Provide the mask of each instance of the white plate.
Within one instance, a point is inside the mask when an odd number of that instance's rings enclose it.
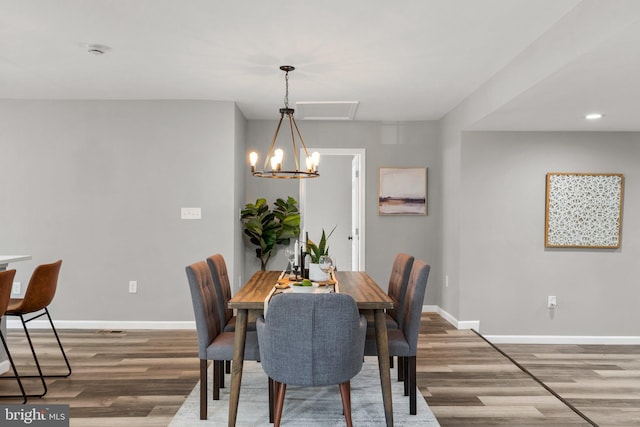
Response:
[[[290,285],[289,289],[292,290],[289,292],[298,293],[327,293],[331,292],[329,288],[325,286],[321,287],[307,286],[300,286]]]

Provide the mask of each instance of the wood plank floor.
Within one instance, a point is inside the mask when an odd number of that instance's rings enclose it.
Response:
[[[30,399],[29,403],[70,404],[71,426],[113,427],[166,426],[199,379],[195,331],[100,331],[66,330],[59,332],[74,371],[68,379],[49,379],[49,393],[42,399]],[[585,426],[589,424],[471,331],[458,331],[436,314],[424,313],[420,336],[417,367],[419,387],[442,426]],[[600,426],[640,426],[640,346],[528,345],[500,345],[501,349],[527,368]],[[32,334],[46,371],[60,371],[56,342],[49,330],[39,330]],[[26,341],[20,330],[10,330],[8,334],[9,345],[22,373],[35,373]],[[17,393],[16,380],[4,379],[0,383],[0,394]],[[37,392],[39,383],[29,380],[28,391]],[[20,403],[15,399],[1,399],[0,403]]]
[[[419,344],[417,384],[442,426],[563,426],[590,425],[472,331],[466,330],[458,331],[436,314],[424,313]],[[526,368],[599,426],[640,426],[640,346],[554,345],[498,345],[500,349]]]

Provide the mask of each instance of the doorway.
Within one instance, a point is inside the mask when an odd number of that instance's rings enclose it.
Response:
[[[318,244],[323,228],[327,234],[336,227],[327,243],[337,268],[346,271],[365,271],[365,214],[364,210],[365,184],[365,149],[318,149],[310,148],[309,152],[317,151],[320,155],[320,178],[300,180],[300,206],[302,221],[303,239],[305,231],[309,233],[309,238]]]

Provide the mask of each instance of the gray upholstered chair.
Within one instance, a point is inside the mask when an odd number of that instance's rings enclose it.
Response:
[[[347,425],[351,426],[350,380],[361,371],[363,360],[364,341],[366,333],[366,318],[359,314],[355,301],[348,294],[282,294],[274,297],[269,304],[266,320],[262,315],[257,321],[257,332],[260,345],[261,365],[268,376],[273,379],[275,391],[275,427],[280,425],[285,394],[287,385],[306,386],[316,386],[339,385],[344,413]]]
[[[206,262],[202,261],[185,267],[191,293],[197,332],[200,364],[200,419],[207,419],[207,377],[208,361],[213,360],[213,400],[219,400],[220,377],[224,375],[223,368],[224,361],[232,360],[234,347],[234,332],[223,332],[220,318],[218,300],[210,270]],[[259,352],[256,332],[247,332],[244,356],[245,360],[259,360]]]
[[[230,283],[224,258],[221,254],[216,254],[207,258],[207,263],[210,269],[218,300],[218,311],[220,315],[220,321],[223,326],[223,331],[228,332],[235,332],[236,317],[233,312],[233,310],[228,308],[228,302],[232,296]],[[255,331],[255,322],[248,322],[247,327],[247,331]],[[230,367],[231,361],[226,361],[226,373],[230,373]],[[221,375],[221,387],[224,387],[224,377]]]
[[[416,364],[417,346],[423,303],[430,267],[424,261],[416,260],[413,264],[406,291],[404,310],[401,329],[388,330],[389,355],[398,357],[398,367],[403,366],[404,394],[410,396],[410,414],[414,416],[417,412],[416,399]],[[365,347],[365,355],[370,356],[377,355],[376,342],[374,334],[368,332]]]
[[[9,303],[13,281],[16,271],[17,270],[0,271],[0,320],[4,315]],[[6,355],[14,374],[14,377],[0,376],[0,379],[12,378],[16,379],[22,395],[2,395],[1,398],[8,398],[23,397],[23,403],[27,403],[27,396],[16,368],[2,331],[0,329],[0,337]]]
[[[414,261],[414,257],[405,253],[398,253],[394,259],[388,284],[388,295],[393,301],[394,308],[386,311],[386,324],[388,330],[401,328],[402,315],[404,304],[404,299],[411,269]],[[400,382],[403,377],[403,365],[398,365],[398,379]],[[370,316],[368,326],[372,330],[374,327],[374,322]],[[393,357],[390,357],[390,366],[393,367]]]
[[[388,294],[394,302],[394,308],[387,311],[387,329],[401,329],[403,317],[404,301],[408,282],[414,260],[413,256],[403,253],[398,253],[394,260],[388,286]]]
[[[235,329],[236,318],[232,310],[228,308],[228,303],[232,296],[230,282],[224,257],[220,254],[216,254],[207,258],[207,263],[210,269],[214,285],[217,293],[220,316],[224,331],[233,332]],[[249,322],[246,329],[250,331],[255,331],[255,322]]]

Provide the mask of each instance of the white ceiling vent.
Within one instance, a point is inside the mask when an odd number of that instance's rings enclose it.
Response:
[[[325,102],[296,102],[296,116],[301,119],[310,120],[353,120],[355,115],[358,104],[358,101],[329,101]]]

